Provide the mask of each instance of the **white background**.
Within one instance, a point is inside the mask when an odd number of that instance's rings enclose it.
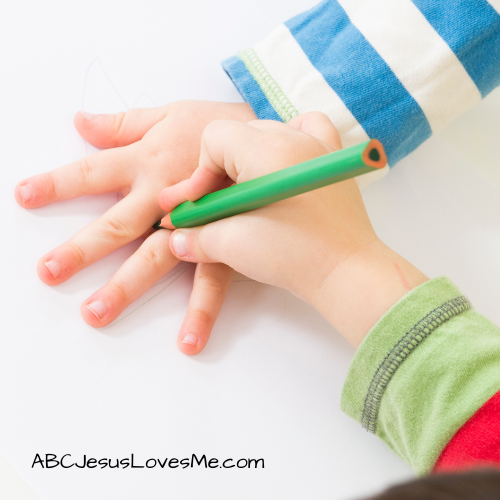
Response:
[[[187,306],[193,269],[183,263],[126,312],[129,316],[99,332],[85,324],[79,314],[80,303],[109,278],[136,246],[123,248],[54,289],[39,282],[34,268],[39,257],[93,220],[116,201],[116,196],[90,197],[25,212],[14,202],[13,189],[19,179],[68,163],[92,151],[75,132],[71,121],[75,111],[109,112],[189,98],[240,101],[240,97],[219,65],[221,60],[261,39],[278,23],[316,3],[308,0],[126,1],[18,1],[3,6],[0,21],[0,146],[1,157],[0,210],[2,221],[0,281],[0,453],[41,500],[120,499],[339,499],[357,498],[412,475],[410,469],[383,444],[339,411],[340,392],[353,350],[316,312],[286,292],[239,278],[232,287],[207,349],[194,359],[179,354],[174,341]],[[500,233],[500,166],[496,155],[500,132],[500,94],[496,92],[395,167],[386,178],[368,187],[363,194],[375,228],[381,238],[431,277],[449,275],[481,312],[500,324],[498,300]],[[37,452],[113,458],[187,457],[194,453],[220,458],[265,458],[265,469],[44,470],[30,467]],[[0,498],[32,498],[6,464],[0,460]]]

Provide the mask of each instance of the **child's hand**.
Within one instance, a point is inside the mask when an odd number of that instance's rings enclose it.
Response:
[[[125,196],[101,217],[78,233],[68,241],[43,256],[38,263],[38,274],[46,284],[55,285],[66,280],[82,269],[124,245],[144,235],[164,214],[158,206],[158,195],[161,189],[187,178],[198,164],[202,131],[211,120],[223,118],[246,121],[256,118],[249,105],[195,101],[183,101],[152,109],[136,109],[114,115],[90,115],[78,112],[74,120],[77,130],[84,139],[100,148],[110,148],[58,169],[23,180],[16,186],[15,195],[17,202],[24,208],[34,208],[84,195],[120,192]],[[83,318],[94,327],[108,325],[131,303],[143,294],[179,261],[168,251],[168,231],[159,231],[150,235],[141,246],[117,272],[110,281],[83,303],[81,311]],[[211,330],[232,278],[232,270],[222,265],[212,266],[205,265],[196,272],[205,279],[197,279],[184,327],[194,322],[198,331]],[[178,343],[182,350],[188,344]]]
[[[170,239],[171,252],[184,261],[209,263],[222,262],[256,280],[285,288],[316,307],[329,321],[355,345],[386,310],[412,287],[427,279],[418,270],[414,273],[407,262],[380,242],[370,224],[356,181],[348,180],[263,207],[256,210],[196,228],[175,230]],[[226,120],[219,120],[208,125],[203,134],[199,167],[189,179],[163,190],[160,195],[160,205],[167,213],[184,200],[194,200],[227,184],[227,176],[239,183],[342,148],[336,129],[325,114],[314,112],[299,116],[285,124],[269,121],[253,121],[245,124]],[[382,290],[392,287],[385,295],[378,293],[378,275],[382,275]],[[368,297],[369,283],[375,286],[375,298]],[[370,282],[371,275],[377,280]],[[369,268],[373,262],[376,268]]]
[[[355,181],[347,181],[298,196],[246,213],[197,228],[176,230],[170,240],[170,248],[175,255],[185,261],[210,263],[223,262],[252,279],[285,288],[308,301],[318,286],[338,263],[362,247],[377,239],[365,210],[361,196]],[[253,121],[245,124],[226,120],[219,120],[208,125],[203,133],[199,167],[189,179],[163,190],[159,197],[161,207],[168,212],[185,200],[195,200],[208,193],[219,189],[229,176],[234,182],[240,183],[339,149],[341,144],[337,131],[327,116],[320,113],[307,113],[296,118],[286,124],[270,121]]]

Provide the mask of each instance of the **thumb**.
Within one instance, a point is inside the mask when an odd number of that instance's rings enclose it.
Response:
[[[179,259],[187,262],[204,263],[213,263],[224,262],[223,256],[221,251],[222,245],[220,244],[221,238],[220,229],[223,225],[225,221],[218,221],[207,225],[194,228],[188,228],[178,229],[173,232],[169,240],[169,244],[172,254]]]
[[[97,147],[102,148],[110,148],[124,146],[131,144],[140,140],[153,126],[167,116],[167,106],[152,108],[134,109],[114,114],[93,114],[82,111],[76,113],[74,119],[74,124],[78,132],[83,139]]]

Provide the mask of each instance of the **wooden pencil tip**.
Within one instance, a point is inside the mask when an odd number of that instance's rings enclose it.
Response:
[[[157,230],[162,229],[166,229],[171,230],[176,228],[171,224],[170,214],[165,215],[160,221],[156,222],[153,226],[153,229]]]

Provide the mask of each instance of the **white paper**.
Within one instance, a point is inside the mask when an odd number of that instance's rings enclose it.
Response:
[[[179,353],[174,342],[188,304],[193,268],[182,263],[125,312],[118,322],[98,332],[85,324],[78,313],[81,302],[106,282],[138,245],[131,244],[79,273],[61,286],[50,288],[38,280],[35,268],[38,258],[99,216],[116,201],[116,196],[87,197],[31,211],[16,206],[12,189],[20,179],[67,163],[94,151],[74,130],[71,117],[78,110],[113,112],[136,106],[152,106],[183,98],[240,101],[237,92],[221,68],[219,61],[265,36],[272,26],[316,2],[173,1],[15,1],[3,8],[0,33],[2,47],[1,112],[2,177],[0,203],[2,217],[0,310],[2,321],[0,340],[0,452],[42,500],[159,499],[344,499],[362,496],[412,475],[410,469],[381,442],[339,411],[340,390],[354,351],[317,313],[288,293],[239,278],[232,286],[209,345],[201,355],[189,358]],[[479,311],[500,323],[497,304],[500,263],[498,162],[492,165],[493,147],[480,139],[500,125],[490,110],[500,104],[499,92],[395,167],[389,175],[363,192],[374,225],[382,239],[432,277],[446,273],[462,288]],[[207,458],[265,458],[265,470],[210,469],[32,469],[35,453],[71,454],[78,461],[82,456],[122,458],[134,453],[137,460],[207,454]],[[480,159],[468,131],[483,151]]]

